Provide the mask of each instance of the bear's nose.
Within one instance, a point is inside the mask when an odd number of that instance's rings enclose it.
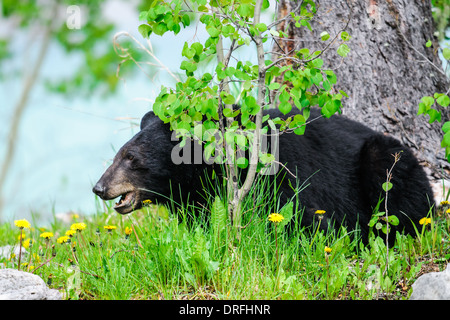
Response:
[[[98,182],[93,188],[92,191],[101,198],[102,198],[103,200],[104,196],[105,189],[102,184]]]

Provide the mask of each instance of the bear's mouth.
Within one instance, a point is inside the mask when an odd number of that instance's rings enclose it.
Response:
[[[130,191],[125,193],[121,195],[119,202],[115,203],[114,209],[119,213],[122,214],[127,214],[138,208],[135,206],[136,202],[136,194],[134,191]]]

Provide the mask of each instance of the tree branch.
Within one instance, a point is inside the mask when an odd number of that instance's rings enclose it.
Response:
[[[251,156],[249,163],[249,168],[244,182],[238,193],[239,199],[241,199],[246,195],[247,195],[254,181],[259,157],[260,141],[260,133],[262,125],[263,110],[266,92],[265,83],[265,74],[266,72],[264,55],[265,56],[262,40],[260,33],[257,33],[253,38],[256,45],[258,64],[258,89],[257,102],[260,107],[260,109],[256,115],[255,120],[255,133],[253,136],[253,140]],[[257,0],[255,5],[254,22],[253,20],[254,25],[260,23],[260,19],[262,4],[263,0]]]

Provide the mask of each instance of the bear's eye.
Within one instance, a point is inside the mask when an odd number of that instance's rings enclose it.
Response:
[[[128,160],[131,161],[135,158],[134,157],[132,154],[128,154],[127,157]]]

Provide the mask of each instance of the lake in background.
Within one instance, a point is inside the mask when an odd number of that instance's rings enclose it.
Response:
[[[152,102],[157,95],[161,84],[173,86],[173,81],[163,73],[154,79],[150,79],[141,72],[136,72],[134,77],[120,82],[118,92],[110,97],[70,98],[50,92],[44,88],[43,79],[57,79],[72,74],[80,63],[81,57],[72,55],[68,56],[57,43],[52,43],[41,70],[40,76],[33,89],[21,122],[13,164],[9,173],[4,191],[5,206],[3,212],[3,218],[7,221],[22,218],[30,218],[32,211],[46,221],[55,213],[72,211],[84,214],[92,214],[95,210],[95,197],[91,190],[106,168],[111,163],[116,151],[138,131],[141,117],[151,109]],[[0,160],[4,157],[13,108],[20,96],[23,84],[23,77],[16,77],[12,79],[3,79],[0,83],[0,151]],[[104,12],[110,19],[120,21],[117,31],[127,31],[146,46],[145,41],[137,30],[139,24],[137,11],[129,4],[122,1],[109,1]],[[159,59],[173,70],[177,70],[181,60],[180,54],[183,43],[193,36],[188,31],[180,34],[175,42],[173,35],[151,38]],[[23,52],[30,34],[23,33],[12,42],[14,52]],[[18,54],[7,68],[21,70],[23,64],[24,54]],[[37,52],[29,51],[25,58],[34,61]]]

